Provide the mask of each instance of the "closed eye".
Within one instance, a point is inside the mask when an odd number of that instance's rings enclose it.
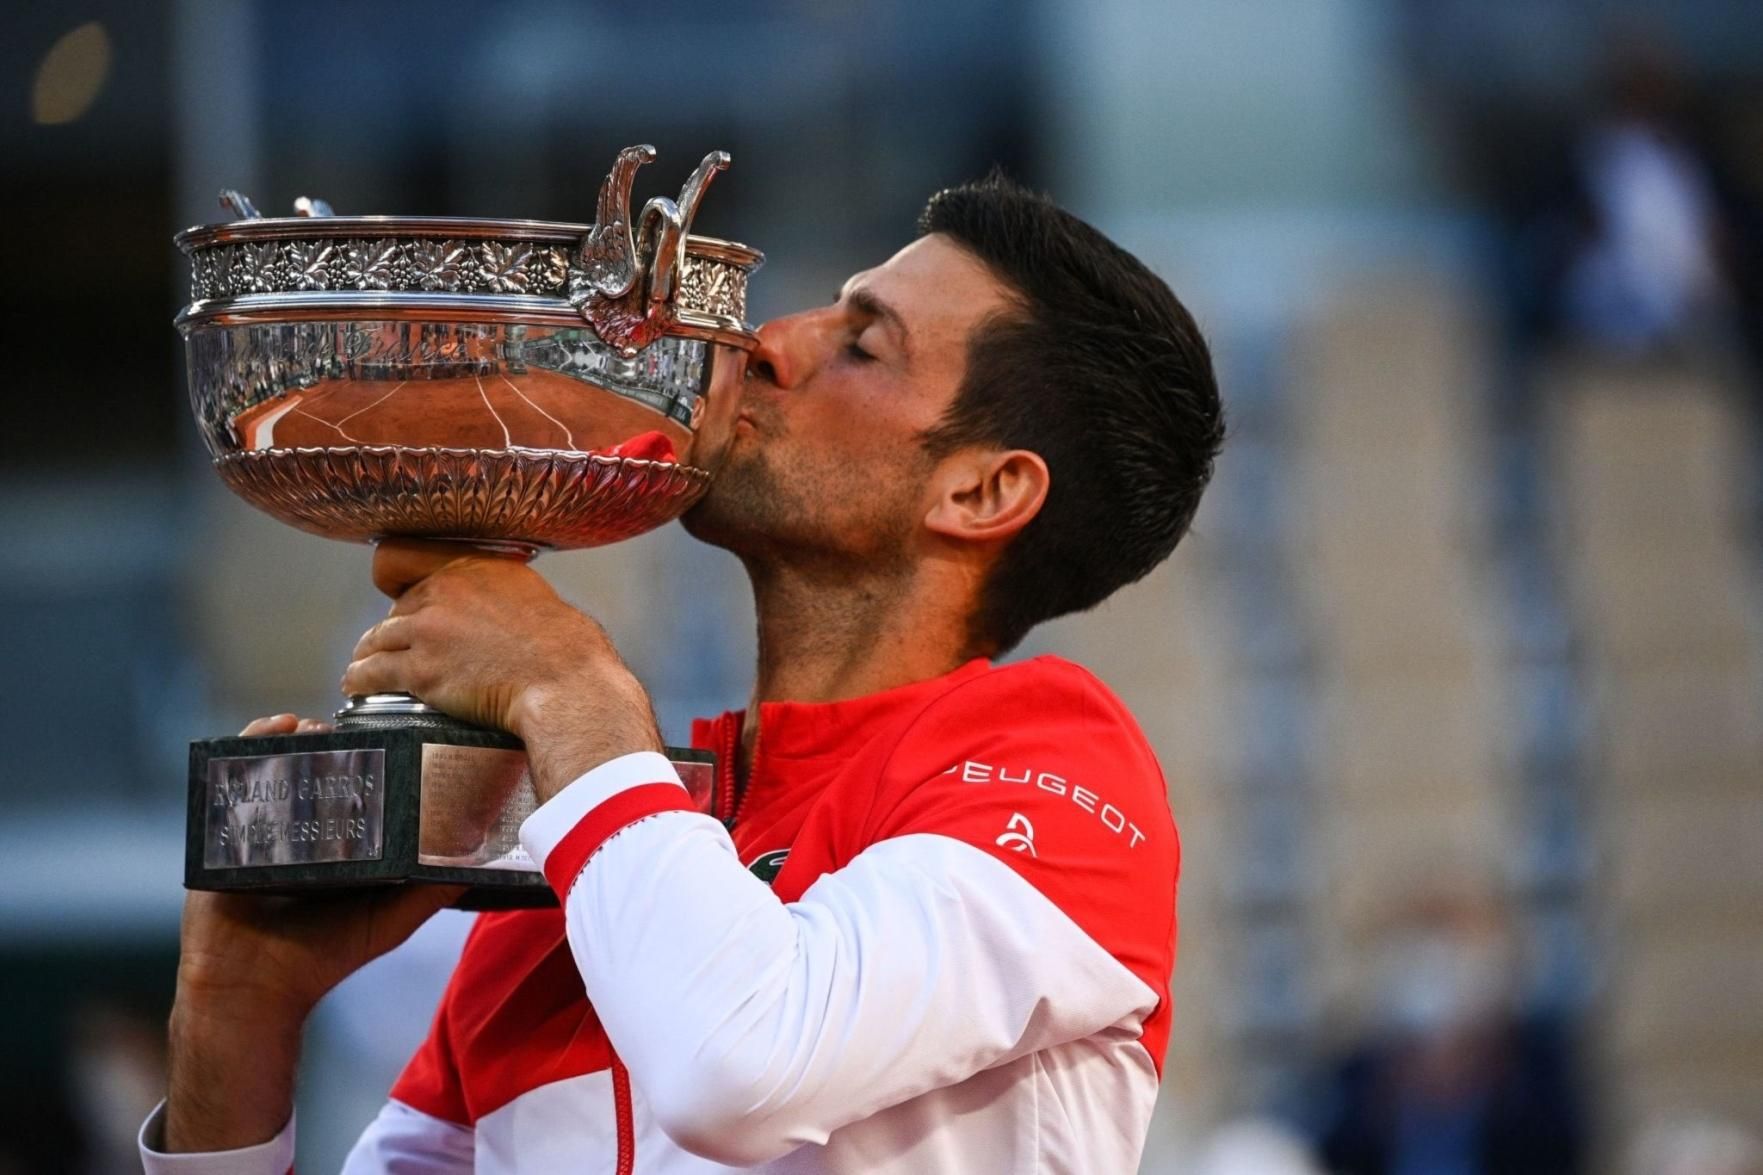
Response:
[[[879,323],[892,333],[892,346],[897,347],[902,363],[909,363],[912,355],[911,339],[905,323],[896,309],[866,288],[860,287],[842,290],[838,299],[858,321],[853,324],[860,336],[863,329],[874,323]],[[851,359],[860,362],[867,362],[880,357],[853,344],[849,352]]]

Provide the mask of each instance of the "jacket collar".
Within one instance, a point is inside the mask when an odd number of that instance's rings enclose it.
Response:
[[[761,704],[759,728],[760,752],[764,759],[804,760],[849,754],[853,734],[906,716],[953,686],[991,670],[991,663],[978,657],[941,676],[907,684],[860,697],[829,702],[768,701]],[[732,738],[737,743],[745,709],[730,711],[712,720],[702,720],[694,724],[694,744],[722,751]]]

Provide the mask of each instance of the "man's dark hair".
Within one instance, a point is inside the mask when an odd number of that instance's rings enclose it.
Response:
[[[918,219],[919,235],[942,234],[983,262],[1015,295],[1016,309],[978,327],[969,343],[965,378],[948,413],[925,437],[928,451],[939,456],[970,445],[985,444],[1036,451],[1049,466],[1052,481],[1042,510],[1006,548],[986,585],[968,637],[975,651],[1006,651],[1042,620],[1093,607],[1119,588],[1146,575],[1174,549],[1193,519],[1224,436],[1223,415],[1209,351],[1192,316],[1161,279],[1098,231],[1040,196],[996,174],[982,181],[938,192]]]

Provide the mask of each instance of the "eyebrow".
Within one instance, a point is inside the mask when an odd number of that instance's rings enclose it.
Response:
[[[910,333],[904,320],[893,306],[869,290],[860,288],[855,290],[840,290],[840,298],[860,314],[884,321],[892,327],[899,337],[903,349],[910,358]]]

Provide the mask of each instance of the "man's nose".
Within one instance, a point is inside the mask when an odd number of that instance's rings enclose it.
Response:
[[[787,389],[800,385],[811,375],[821,360],[829,334],[829,325],[818,311],[806,311],[765,322],[758,330],[759,346],[750,354],[748,367],[749,375],[767,379],[780,388]]]

